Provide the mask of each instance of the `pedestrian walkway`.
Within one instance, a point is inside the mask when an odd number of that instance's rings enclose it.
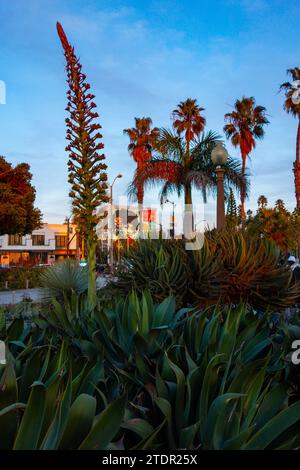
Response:
[[[26,289],[11,291],[1,291],[0,294],[0,305],[13,305],[20,302],[25,299],[30,299],[34,301],[38,301],[42,299],[44,293],[44,289],[40,288],[35,288],[31,289]]]
[[[37,301],[42,300],[45,294],[45,288],[31,288],[33,289],[10,290],[4,291],[0,291],[0,305],[14,305],[26,299],[30,299],[33,301]],[[99,289],[105,286],[107,282],[107,278],[102,276],[97,278],[97,288]]]

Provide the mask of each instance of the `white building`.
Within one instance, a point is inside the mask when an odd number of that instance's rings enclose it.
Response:
[[[1,266],[17,265],[48,264],[52,264],[56,261],[68,257],[74,257],[79,254],[79,249],[78,236],[75,225],[69,223],[69,236],[68,233],[68,224],[49,224],[45,223],[41,228],[33,231],[32,234],[23,236],[19,235],[4,235],[0,236],[0,262]]]

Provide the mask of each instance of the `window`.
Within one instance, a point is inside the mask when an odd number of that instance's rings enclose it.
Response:
[[[57,235],[55,236],[56,248],[66,248],[67,246],[67,235]]]
[[[40,246],[45,245],[45,235],[32,235],[32,245],[35,246]]]
[[[13,234],[15,235],[9,235],[8,241],[8,245],[14,246],[17,245],[22,245],[22,236],[18,234]]]

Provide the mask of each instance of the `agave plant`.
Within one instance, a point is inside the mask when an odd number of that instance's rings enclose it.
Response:
[[[187,255],[179,242],[168,240],[153,240],[149,239],[137,241],[125,256],[117,274],[117,281],[110,283],[109,287],[116,288],[123,293],[127,293],[134,288],[139,294],[146,289],[150,290],[153,297],[156,301],[161,301],[169,295],[174,295],[179,303],[187,292],[189,276]]]
[[[86,294],[77,295],[74,291],[68,297],[65,293],[63,301],[59,301],[54,298],[49,308],[44,310],[36,321],[39,326],[44,329],[50,329],[61,338],[68,338],[71,345],[75,347],[79,351],[79,355],[87,356],[90,359],[98,353],[92,341],[92,336],[97,327],[94,318],[94,308],[91,308]]]
[[[165,449],[198,449],[209,450],[272,449],[297,448],[300,444],[299,424],[300,420],[300,402],[289,406],[288,399],[289,385],[283,381],[283,352],[273,351],[274,347],[270,338],[264,338],[268,331],[266,319],[255,326],[252,314],[243,305],[237,309],[227,310],[223,318],[223,309],[216,308],[207,315],[192,314],[186,323],[181,345],[173,345],[157,365],[155,379],[152,385],[147,387],[150,397],[140,404],[139,411],[141,423],[150,423],[152,429],[159,429],[155,444]],[[262,324],[266,330],[261,334]]]
[[[254,237],[244,231],[226,230],[220,232],[206,232],[204,246],[199,250],[186,252],[180,243],[168,240],[142,240],[132,247],[117,274],[117,280],[109,287],[122,292],[127,292],[133,288],[140,292],[147,287],[157,301],[170,294],[175,295],[178,305],[193,305],[201,308],[219,302],[237,304],[241,302],[247,302],[257,309],[279,311],[295,304],[300,294],[300,287],[293,282],[291,271],[287,263],[282,261],[282,255],[274,243],[263,238]]]
[[[50,346],[33,350],[30,344],[19,354],[15,358],[9,351],[7,366],[1,366],[0,375],[0,449],[30,450],[41,449],[45,450],[58,449],[105,449],[119,431],[125,410],[126,400],[125,396],[114,399],[114,395],[118,395],[118,388],[109,391],[112,400],[109,404],[104,394],[105,388],[103,366],[101,362],[92,364],[85,361],[75,361],[70,357],[66,341],[59,350]]]
[[[68,259],[48,268],[41,274],[40,278],[41,284],[46,290],[45,297],[48,298],[55,298],[63,300],[65,296],[71,296],[72,293],[80,294],[87,291],[88,283],[88,273],[87,268],[79,266],[79,265],[76,261]]]
[[[299,365],[293,359],[293,354],[296,354],[296,359],[299,359],[300,323],[299,308],[294,308],[289,311],[287,316],[279,315],[274,316],[273,323],[273,334],[281,348],[287,352],[285,358],[285,381],[291,386],[290,397],[290,402],[298,401],[300,397],[300,374]]]
[[[273,242],[262,238],[256,238],[242,231],[223,231],[207,235],[207,242],[199,252],[193,252],[192,269],[194,276],[194,282],[191,291],[194,296],[195,301],[201,304],[213,303],[220,300],[224,303],[229,303],[237,304],[242,301],[246,301],[256,309],[282,310],[296,303],[300,293],[299,287],[293,283],[291,270],[287,263],[282,262],[281,253]]]
[[[94,340],[100,347],[104,346],[105,357],[113,367],[118,369],[121,374],[132,380],[138,380],[140,384],[146,383],[155,367],[155,363],[172,342],[173,332],[183,322],[190,309],[181,309],[177,311],[174,297],[169,297],[159,304],[154,304],[149,291],[145,291],[139,299],[134,290],[124,301],[119,299],[114,308],[103,311],[98,311],[97,318],[100,328],[94,335]]]

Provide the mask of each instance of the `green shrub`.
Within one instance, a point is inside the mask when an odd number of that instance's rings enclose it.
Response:
[[[223,303],[234,304],[246,301],[254,308],[260,310],[268,309],[275,311],[282,310],[296,303],[300,293],[299,285],[294,284],[291,270],[287,262],[283,261],[279,250],[274,243],[263,238],[250,236],[247,232],[225,231],[206,236],[207,241],[201,250],[192,252],[193,285],[191,291],[194,303],[203,305],[219,301]]]
[[[6,280],[7,282],[7,287],[9,290],[20,289],[25,289],[27,286],[27,280],[28,282],[28,287],[31,288],[41,287],[40,276],[44,272],[45,268],[32,267],[30,268],[21,268],[10,268],[0,269],[0,290],[6,290]]]
[[[0,448],[5,449],[90,449],[94,448],[127,449],[281,449],[297,449],[300,445],[300,403],[295,395],[290,356],[291,340],[300,334],[296,316],[293,325],[281,322],[275,327],[275,317],[267,314],[261,315],[245,304],[234,306],[220,304],[206,309],[177,309],[174,297],[169,297],[157,304],[147,290],[140,296],[133,292],[126,298],[119,297],[112,308],[100,304],[93,310],[87,306],[86,294],[66,296],[64,302],[54,300],[52,307],[44,306],[45,312],[32,323],[25,323],[22,314],[7,325],[0,315],[0,333],[7,346],[7,365],[0,365]]]
[[[72,293],[80,294],[87,291],[88,283],[88,272],[86,267],[81,267],[78,262],[68,259],[70,260],[65,260],[45,270],[40,277],[41,285],[46,289],[45,298],[55,298],[63,300],[65,296],[70,297]]]
[[[134,291],[125,299],[119,299],[112,308],[100,310],[96,313],[98,329],[92,337],[97,344],[103,346],[105,355],[111,366],[122,371],[123,376],[126,373],[130,380],[134,380],[144,384],[155,369],[156,362],[163,355],[165,350],[172,344],[174,334],[185,320],[186,315],[191,309],[183,309],[177,310],[174,297],[168,297],[161,303],[155,305],[149,292],[145,290],[140,299]]]
[[[31,355],[22,371],[20,380],[17,379],[16,363],[10,359],[2,372],[0,383],[0,449],[29,450],[58,450],[80,449],[85,450],[104,449],[108,446],[119,431],[125,410],[126,398],[122,397],[111,403],[103,403],[101,396],[96,400],[97,386],[101,376],[101,367],[97,364],[88,367],[84,366],[78,372],[71,362],[61,362],[61,355],[64,355],[62,346],[55,364],[51,363],[51,349],[43,360],[40,354]]]
[[[270,336],[267,318],[257,321],[252,312],[243,306],[232,309],[217,308],[204,314],[195,313],[186,321],[180,344],[174,344],[157,364],[155,379],[147,387],[147,392],[140,399],[138,411],[140,422],[150,424],[151,430],[158,430],[157,445],[162,449],[198,449],[207,450],[274,449],[297,448],[300,444],[300,401],[290,406],[288,400],[289,386],[284,380],[284,351],[279,349]],[[137,421],[131,416],[125,427]]]
[[[133,288],[139,292],[149,289],[155,300],[160,300],[170,294],[174,295],[179,305],[195,305],[201,308],[219,302],[230,304],[237,304],[241,302],[247,302],[255,308],[261,310],[282,310],[296,303],[300,293],[300,286],[293,283],[291,270],[287,263],[282,261],[282,257],[276,245],[268,240],[251,236],[245,232],[230,231],[218,232],[206,233],[204,245],[200,250],[190,251],[184,251],[182,243],[169,240],[160,241],[142,240],[136,243],[126,255],[116,275],[118,279],[110,284],[107,288],[125,293]]]
[[[184,298],[187,292],[190,275],[188,267],[188,262],[187,255],[180,242],[169,240],[153,240],[149,239],[139,241],[125,254],[120,267],[117,272],[117,282],[111,282],[108,286],[108,288],[112,287],[125,294],[125,295],[133,289],[140,293],[147,289],[150,291],[154,299],[158,302],[171,295],[175,296],[178,302]]]

